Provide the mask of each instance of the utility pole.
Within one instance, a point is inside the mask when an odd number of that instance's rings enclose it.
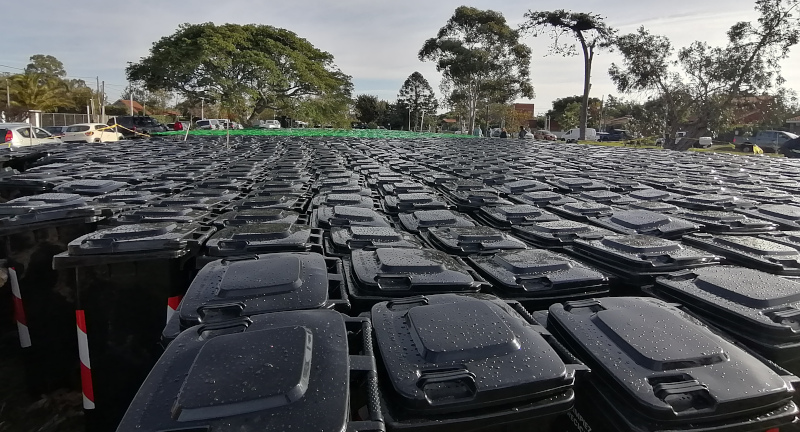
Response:
[[[135,115],[134,114],[133,103],[133,88],[132,88],[129,83],[130,93],[130,108],[131,116]]]
[[[104,81],[102,81],[101,86],[101,116],[100,120],[101,124],[106,122],[105,113],[105,107],[106,103],[105,102]]]
[[[7,105],[7,109],[10,109],[11,100],[10,97],[10,86],[8,78],[6,78],[6,88],[7,102],[6,100]]]
[[[201,97],[201,120],[205,118],[204,115],[204,97]]]
[[[408,112],[408,130],[411,131],[411,109],[409,105]]]
[[[94,114],[96,118],[92,119],[99,122],[99,113],[101,104],[102,104],[100,92],[100,83],[99,76],[96,76],[96,85],[97,103],[97,107]],[[93,100],[94,102],[94,97]]]

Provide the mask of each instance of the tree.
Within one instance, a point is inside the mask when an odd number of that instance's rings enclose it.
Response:
[[[375,122],[384,115],[380,101],[377,96],[364,94],[356,97],[354,106],[358,120],[365,124]]]
[[[579,123],[581,118],[581,112],[582,108],[581,103],[577,102],[570,102],[560,113],[554,117],[557,122],[561,125],[563,130],[570,128]]]
[[[666,37],[652,34],[642,26],[636,32],[618,37],[615,42],[616,47],[623,57],[622,65],[612,64],[609,70],[609,75],[619,91],[624,93],[643,92],[651,93],[663,102],[663,107],[660,111],[664,113],[668,129],[665,134],[668,142],[672,142],[676,136],[681,122],[686,116],[691,104],[680,76],[670,68],[675,63],[671,59],[674,50],[670,41]]]
[[[557,99],[552,102],[552,109],[547,112],[547,115],[558,122],[563,128],[570,128],[574,126],[579,126],[580,118],[580,112],[583,101],[582,96],[578,95]],[[590,98],[587,120],[587,126],[599,127],[601,116],[601,100],[597,98]],[[578,117],[572,122],[571,117],[563,118],[563,114],[568,107],[572,107],[573,103],[577,103],[579,106],[577,112]],[[560,118],[564,120],[571,120],[565,123],[560,120]]]
[[[53,56],[49,55],[36,54],[29,58],[30,63],[26,66],[25,73],[28,74],[38,74],[46,78],[62,78],[66,77],[66,72],[63,63]]]
[[[254,119],[264,109],[280,110],[295,107],[299,101],[315,100],[330,95],[351,94],[352,88],[351,79],[335,66],[332,55],[318,49],[306,40],[287,30],[265,25],[205,24],[182,24],[176,33],[154,43],[149,56],[125,69],[130,81],[142,80],[148,90],[166,90],[179,92],[184,97],[198,100],[202,96],[210,103],[218,102],[224,105],[244,104],[249,112],[248,120]]]
[[[413,116],[412,120],[414,130],[419,124],[420,114],[426,113],[430,116],[434,116],[439,105],[432,88],[420,72],[414,71],[405,81],[401,87],[397,97],[397,102],[405,106]]]
[[[696,42],[678,51],[677,62],[668,56],[661,62],[644,62],[634,68],[627,65],[641,61],[641,55],[652,49],[650,44],[657,39],[644,37],[647,33],[640,28],[638,39],[631,37],[629,51],[623,54],[625,60],[621,82],[632,89],[643,88],[645,83],[653,87],[654,76],[662,76],[671,86],[670,94],[682,96],[685,102],[672,101],[678,113],[682,106],[689,106],[689,119],[686,123],[686,136],[677,142],[668,142],[666,146],[678,150],[688,149],[697,138],[709,132],[727,128],[733,120],[734,108],[741,99],[762,94],[784,82],[780,74],[780,61],[786,58],[791,48],[800,42],[800,22],[797,11],[800,0],[757,0],[754,8],[760,14],[756,22],[738,22],[727,31],[728,41],[724,47],[712,47],[703,42]],[[664,63],[679,67],[681,73],[664,73]]]
[[[571,12],[563,10],[533,12],[529,10],[524,16],[528,20],[520,27],[527,32],[531,32],[536,37],[544,33],[549,33],[553,41],[550,52],[566,56],[576,55],[575,43],[571,42],[562,42],[561,36],[571,33],[578,41],[582,50],[584,62],[584,87],[580,117],[580,139],[585,139],[585,130],[587,126],[592,65],[596,49],[607,48],[611,46],[614,37],[615,31],[604,22],[604,18],[597,14]]]
[[[483,11],[472,7],[462,6],[456,9],[454,14],[440,30],[435,38],[427,39],[418,55],[421,61],[434,61],[438,72],[442,73],[442,90],[450,107],[463,106],[468,114],[470,131],[474,128],[478,102],[493,98],[490,102],[504,103],[519,96],[533,98],[533,88],[530,83],[529,75],[531,52],[530,48],[519,42],[520,33],[510,28],[502,14],[491,10]]]
[[[44,111],[49,111],[55,109],[63,100],[63,89],[58,81],[53,79],[47,80],[41,75],[33,73],[26,73],[12,76],[10,83],[12,94],[12,105],[29,110],[34,109]]]

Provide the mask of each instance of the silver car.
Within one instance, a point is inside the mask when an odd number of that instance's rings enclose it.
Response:
[[[4,137],[3,145],[9,147],[18,147],[38,145],[50,143],[62,143],[61,139],[53,135],[46,130],[26,123],[0,123],[0,137]]]

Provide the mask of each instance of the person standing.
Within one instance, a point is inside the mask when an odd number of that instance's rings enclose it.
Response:
[[[505,139],[508,138],[508,134],[505,128],[502,128],[500,135],[500,139],[501,138]]]
[[[482,137],[483,135],[482,130],[479,125],[476,125],[474,130],[473,131],[473,135],[476,137]]]
[[[519,140],[520,139],[524,139],[526,137],[527,133],[527,132],[524,127],[524,126],[521,125],[520,128],[518,135]]]

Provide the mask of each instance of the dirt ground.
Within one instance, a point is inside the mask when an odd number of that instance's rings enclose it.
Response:
[[[3,324],[0,328],[0,432],[80,432],[84,430],[82,410],[81,406],[82,398],[80,392],[57,391],[37,397],[31,397],[26,390],[23,358],[15,327]]]

